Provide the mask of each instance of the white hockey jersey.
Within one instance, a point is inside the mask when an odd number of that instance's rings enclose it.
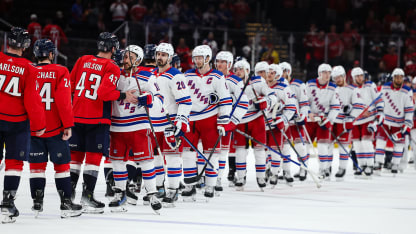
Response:
[[[277,103],[277,97],[273,90],[269,88],[267,84],[263,78],[259,76],[254,76],[250,78],[249,86],[248,84],[245,91],[246,96],[249,100],[249,104],[247,113],[245,114],[241,122],[242,123],[247,123],[255,119],[261,115],[262,115],[262,112],[255,107],[254,103],[257,99],[255,93],[253,92],[253,88],[257,94],[259,98],[264,97],[262,98],[267,98],[268,108],[267,106],[266,112],[271,110],[270,109]]]
[[[306,85],[300,80],[296,79],[292,79],[290,82],[290,88],[295,95],[298,105],[298,113],[303,115],[306,116],[309,114],[310,110],[310,105],[306,91]]]
[[[289,122],[294,116],[297,111],[298,108],[297,103],[294,92],[292,91],[287,83],[288,82],[284,82],[285,78],[284,80],[278,80],[278,82],[271,86],[269,87],[273,90],[277,97],[277,101],[276,105],[282,105],[284,106],[282,110],[281,111],[276,113],[276,117],[280,117],[282,116]],[[266,111],[267,121],[271,124],[274,120],[273,111],[273,107]],[[269,130],[268,125],[267,123],[266,126],[266,130]]]
[[[231,75],[225,76],[227,86],[233,101],[233,108],[236,108],[235,109],[231,117],[231,121],[235,124],[238,125],[246,113],[248,109],[248,99],[245,93],[241,94],[243,88],[244,88],[244,84],[243,80],[239,77],[233,74],[229,74]],[[238,103],[236,103],[238,98],[241,96],[241,97]]]
[[[361,86],[357,86],[355,87],[358,97],[361,101],[357,103],[353,101],[353,107],[362,111],[378,97],[379,97],[379,94],[377,94],[377,90],[374,86],[372,81],[367,81]],[[354,124],[355,125],[360,125],[374,120],[376,116],[378,109],[380,112],[383,108],[383,100],[382,98],[378,98],[374,104],[368,109],[368,111],[370,115],[367,117],[362,117],[358,118]]]
[[[117,101],[112,101],[112,113],[110,131],[115,132],[130,132],[150,128],[150,126],[146,112],[145,107],[136,105],[131,103],[127,103],[123,100]],[[117,89],[123,92],[133,89],[140,90],[137,84],[137,80],[140,86],[141,91],[151,93],[153,96],[153,106],[148,110],[154,109],[159,111],[162,107],[162,98],[157,91],[153,84],[155,78],[152,73],[145,71],[139,71],[133,74],[132,74],[131,78],[124,70],[121,73],[120,79],[118,80]]]
[[[339,99],[340,105],[341,108],[339,113],[335,120],[335,123],[343,123],[344,121],[348,121],[345,119],[348,117],[356,118],[362,112],[362,108],[363,104],[357,92],[356,87],[357,86],[351,85],[341,87],[337,87],[338,92],[337,93]],[[346,106],[348,106],[349,105],[351,109],[352,108],[350,113],[349,114],[345,113],[344,112]],[[352,121],[352,119],[351,118],[348,122]]]
[[[156,89],[162,97],[163,101],[163,108],[159,111],[152,112],[152,121],[154,125],[156,131],[163,131],[165,128],[170,126],[170,124],[166,117],[167,112],[173,121],[175,121],[176,116],[180,115],[185,117],[189,119],[190,112],[192,107],[192,103],[191,98],[189,93],[189,89],[186,84],[185,77],[178,69],[172,67],[167,70],[161,73],[159,73],[158,67],[153,71],[156,78],[154,85]]]
[[[326,116],[332,124],[335,120],[340,110],[340,105],[339,100],[337,97],[337,93],[336,86],[333,82],[329,82],[325,85],[320,85],[317,79],[312,79],[307,82],[306,89],[307,94],[310,105],[311,113],[313,113]]]
[[[404,124],[411,128],[412,128],[413,124],[413,101],[409,95],[410,89],[408,86],[403,86],[396,90],[391,82],[386,82],[382,87],[381,94],[382,92],[382,98],[384,102],[384,107],[383,111],[385,116],[384,120],[384,124],[395,127],[402,127]]]
[[[212,69],[205,74],[200,74],[197,69],[189,69],[185,74],[186,84],[190,90],[190,94],[192,102],[192,107],[190,115],[190,120],[195,121],[208,118],[214,115],[218,115],[220,117],[225,116],[229,117],[232,107],[232,100],[229,92],[227,88],[225,79],[222,73],[216,70]],[[216,96],[218,100],[213,103],[211,97]],[[223,120],[228,122],[228,118]]]

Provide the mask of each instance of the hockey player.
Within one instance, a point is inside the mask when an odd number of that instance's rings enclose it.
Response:
[[[109,141],[109,129],[111,122],[111,101],[118,100],[123,100],[137,105],[138,100],[134,90],[130,90],[124,93],[116,90],[116,85],[120,75],[120,70],[116,64],[111,59],[113,53],[117,50],[119,45],[117,37],[108,32],[104,32],[99,35],[97,45],[99,53],[95,56],[91,55],[85,55],[78,59],[71,73],[71,87],[73,95],[73,106],[75,126],[72,133],[74,135],[70,138],[71,158],[71,180],[73,188],[72,196],[75,197],[75,190],[81,170],[81,166],[85,158],[85,163],[83,175],[83,189],[81,202],[84,206],[85,212],[102,213],[105,205],[95,199],[93,195],[95,187],[99,169],[103,154],[107,154]]]
[[[39,137],[32,133],[31,142],[31,147],[29,156],[30,170],[30,187],[33,204],[32,210],[34,211],[36,216],[43,211],[43,200],[46,181],[45,174],[49,154],[50,161],[54,163],[55,175],[55,182],[61,201],[61,218],[72,217],[78,216],[82,214],[82,206],[71,202],[71,194],[72,192],[70,174],[70,162],[71,158],[68,140],[72,134],[71,129],[74,125],[71,101],[71,92],[69,72],[67,68],[60,65],[52,64],[55,54],[56,49],[54,43],[48,39],[39,39],[34,44],[34,55],[37,60],[36,70],[33,74],[39,87],[42,100],[46,116],[46,127],[45,134]]]
[[[376,163],[375,170],[380,170],[382,165],[384,162],[384,154],[381,154],[382,149],[384,149],[386,145],[386,140],[391,137],[394,145],[393,150],[392,166],[391,171],[393,174],[397,174],[399,168],[399,164],[403,154],[405,139],[405,134],[409,134],[413,124],[413,105],[412,98],[408,95],[411,91],[410,87],[403,85],[403,79],[405,75],[403,69],[397,68],[392,72],[393,82],[388,82],[383,85],[381,92],[382,98],[385,104],[383,111],[385,118],[378,130],[376,144]]]
[[[241,60],[235,63],[234,68],[235,74],[246,82],[248,78],[250,80],[245,92],[249,100],[249,106],[247,112],[237,127],[241,131],[246,132],[262,143],[266,143],[266,137],[265,120],[262,113],[265,110],[272,107],[278,102],[275,93],[267,85],[265,79],[269,70],[269,65],[265,62],[260,62],[256,64],[255,71],[255,76],[249,78],[250,66],[246,60]],[[246,169],[246,164],[248,151],[246,148],[246,138],[240,134],[235,134],[234,142],[236,149],[236,158],[237,180],[235,184],[237,190],[243,190],[243,186],[245,185]],[[266,157],[264,147],[253,142],[252,142],[254,151],[256,171],[256,178],[258,185],[261,189],[266,186],[265,177]]]
[[[144,46],[144,53],[143,64],[144,65],[140,66],[140,70],[145,70],[151,72],[157,67],[156,60],[156,47],[158,47],[154,44],[148,44]]]
[[[309,100],[311,111],[309,115],[309,122],[305,123],[308,131],[311,139],[317,138],[319,163],[320,177],[329,179],[331,172],[331,166],[332,159],[329,154],[329,149],[331,141],[331,136],[330,131],[332,130],[333,124],[340,110],[340,105],[336,88],[336,85],[330,81],[331,73],[332,69],[330,65],[326,64],[321,64],[318,68],[318,78],[310,80],[307,83],[306,89]]]
[[[247,111],[248,105],[248,100],[246,95],[241,93],[244,86],[243,80],[234,74],[230,73],[233,65],[233,56],[231,52],[227,51],[220,51],[216,56],[215,63],[216,69],[222,72],[226,80],[226,84],[233,100],[233,106],[236,105],[231,121],[237,126]],[[232,135],[235,133],[230,133],[222,137],[221,142],[221,154],[219,158],[219,166],[217,182],[215,187],[215,191],[219,192],[223,190],[221,179],[223,175],[225,168],[228,153],[229,167],[229,174],[231,174],[233,178],[229,178],[233,186],[234,181],[235,167],[235,149],[232,143]],[[237,99],[242,96],[237,104]]]
[[[333,132],[336,137],[338,137],[338,141],[342,144],[343,147],[339,147],[339,167],[338,172],[334,175],[338,181],[342,180],[345,174],[349,156],[349,151],[345,151],[351,143],[351,139],[350,132],[353,127],[352,119],[348,117],[352,117],[353,118],[358,116],[360,112],[362,106],[355,90],[355,85],[348,85],[346,81],[346,74],[344,68],[341,66],[335,66],[332,71],[331,75],[333,80],[337,86],[341,110],[336,118],[334,122]],[[333,155],[333,147],[330,147],[329,155]]]
[[[292,73],[292,69],[290,64],[286,62],[283,62],[279,64],[282,70],[282,77],[289,83],[291,91],[294,92],[294,96],[296,100],[297,104],[297,112],[295,117],[293,121],[289,122],[290,123],[288,132],[292,140],[293,140],[296,151],[300,154],[301,158],[305,165],[308,165],[309,155],[307,148],[306,137],[304,132],[306,120],[310,111],[310,107],[308,98],[306,94],[306,85],[300,80],[292,78],[291,73]],[[304,181],[307,176],[307,172],[302,168],[300,168],[299,174],[295,175],[295,177],[299,177],[299,181]]]
[[[279,101],[273,108],[266,112],[268,124],[266,124],[267,136],[267,145],[281,152],[284,156],[290,157],[290,147],[284,136],[289,126],[289,122],[297,111],[297,105],[294,93],[293,93],[285,79],[281,79],[278,81],[282,74],[282,70],[278,64],[271,64],[269,67],[269,72],[267,78],[267,84],[275,93]],[[270,152],[271,156],[271,172],[270,185],[276,185],[278,181],[278,175],[280,168],[281,156],[274,152]],[[287,183],[292,183],[293,179],[290,172],[290,161],[283,159],[283,176]],[[273,129],[269,129],[269,123],[272,128]]]
[[[156,79],[155,87],[162,96],[164,101],[161,115],[159,114],[158,120],[155,124],[156,128],[164,129],[164,134],[157,134],[159,143],[165,156],[167,176],[167,186],[166,195],[162,201],[165,207],[173,207],[176,200],[177,200],[180,183],[180,179],[182,174],[182,161],[181,157],[182,147],[177,139],[189,130],[189,115],[192,107],[192,103],[188,87],[186,86],[185,77],[180,71],[170,65],[174,50],[171,44],[165,43],[161,43],[156,48],[156,59],[157,67],[154,72]],[[171,126],[166,116],[168,113],[175,126]],[[161,156],[161,164],[163,170],[163,156]]]
[[[382,98],[378,98],[375,102],[360,118],[356,119],[352,131],[351,136],[353,143],[353,147],[357,157],[357,161],[360,167],[364,172],[367,177],[371,176],[372,174],[374,163],[374,152],[375,152],[373,144],[374,138],[374,133],[377,129],[377,126],[382,123],[384,118]],[[371,81],[365,81],[364,77],[364,73],[362,69],[358,67],[351,70],[351,75],[356,85],[357,94],[361,101],[355,108],[365,109],[370,104],[378,97],[377,92]],[[362,175],[362,171],[358,170],[354,173],[358,177]],[[379,152],[377,149],[376,154]]]
[[[123,70],[117,85],[117,89],[121,92],[125,92],[129,90],[139,90],[138,105],[133,105],[122,100],[113,101],[112,106],[113,111],[111,120],[110,135],[111,136],[109,157],[112,163],[115,182],[115,198],[109,203],[109,207],[115,212],[121,211],[125,211],[123,206],[128,198],[132,199],[131,203],[135,204],[136,197],[126,196],[127,177],[126,164],[127,160],[140,164],[142,172],[144,186],[152,208],[157,214],[161,207],[161,203],[154,194],[157,192],[156,187],[155,171],[151,141],[152,136],[147,114],[145,108],[152,108],[161,109],[161,103],[162,99],[157,92],[153,79],[156,79],[150,72],[138,70],[138,66],[141,62],[143,58],[143,51],[138,45],[130,45],[125,49],[124,58],[125,67],[129,68],[129,72]],[[130,149],[134,153],[130,157]]]
[[[210,67],[210,62],[212,58],[212,52],[210,47],[206,45],[201,45],[194,48],[192,55],[193,62],[196,68],[188,70],[185,74],[186,82],[183,86],[187,85],[190,90],[192,102],[192,107],[190,115],[190,130],[185,135],[195,147],[201,139],[202,142],[204,155],[208,156],[212,150],[213,152],[210,162],[211,165],[207,165],[205,172],[205,180],[206,188],[204,194],[205,198],[212,198],[214,195],[214,189],[217,179],[217,173],[219,162],[220,148],[220,144],[214,145],[219,137],[219,133],[225,136],[225,132],[231,131],[235,127],[229,116],[232,108],[232,100],[229,92],[227,88],[225,79],[222,73]],[[183,159],[184,177],[185,182],[197,174],[196,161],[196,155],[187,142],[184,142],[184,147],[182,155]],[[194,198],[196,191],[194,185],[187,183],[185,189],[182,193],[182,197],[190,197]]]
[[[30,135],[31,131],[37,136],[41,136],[45,131],[46,126],[45,119],[45,115],[40,96],[36,89],[36,79],[30,75],[34,68],[29,61],[21,57],[23,53],[30,45],[30,36],[26,30],[17,27],[13,27],[7,37],[8,52],[4,53],[0,52],[0,135],[0,144],[3,155],[3,147],[5,144],[5,171],[3,187],[3,199],[0,206],[4,218],[3,223],[7,223],[14,222],[19,213],[14,203],[16,193],[20,183],[20,179],[23,168],[23,161],[27,160],[29,152],[30,140]]]
[[[172,61],[170,63],[171,66],[179,70],[180,71],[182,71],[180,57],[175,53],[172,58]]]

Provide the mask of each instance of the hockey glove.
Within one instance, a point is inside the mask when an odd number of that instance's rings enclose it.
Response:
[[[397,142],[403,139],[406,134],[410,134],[411,129],[407,125],[403,125],[401,130],[393,134],[392,135],[393,141]]]
[[[138,100],[138,105],[139,107],[144,106],[150,108],[153,106],[153,96],[149,93],[144,93],[137,98]]]
[[[305,123],[307,120],[307,116],[306,116],[302,114],[301,114],[298,116],[299,117],[295,119],[297,125],[301,126],[305,125]]]
[[[189,126],[188,121],[186,117],[181,115],[178,115],[175,119],[175,129],[174,133],[175,137],[183,136],[185,133],[189,131]]]
[[[268,105],[267,100],[266,98],[261,98],[256,101],[254,103],[255,108],[259,110],[264,110],[266,109]]]
[[[180,138],[176,137],[175,138],[175,133],[176,127],[173,126],[165,128],[164,132],[165,140],[171,149],[175,149],[179,147],[181,143],[181,142]]]
[[[376,133],[378,129],[378,126],[375,120],[374,122],[370,123],[367,127],[368,131],[371,132]]]
[[[284,130],[285,132],[288,126],[288,122],[285,116],[278,116],[272,124],[274,126],[278,129],[284,132]]]
[[[217,125],[217,129],[222,136],[224,136],[229,132],[234,131],[236,129],[236,125],[231,121],[229,123],[225,124],[219,124]]]
[[[322,129],[325,129],[330,130],[332,128],[332,124],[329,120],[328,118],[324,117],[322,117],[321,122],[319,124]]]
[[[374,122],[375,122],[376,125],[381,126],[379,125],[383,124],[384,120],[384,113],[382,111],[378,111],[380,112],[377,112],[376,118]]]
[[[343,125],[344,130],[348,132],[352,130],[353,128],[353,123],[351,122],[344,122]]]

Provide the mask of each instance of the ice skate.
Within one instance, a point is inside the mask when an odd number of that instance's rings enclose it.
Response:
[[[306,180],[307,176],[307,171],[305,169],[301,168],[299,172],[299,180],[302,181]]]
[[[32,211],[34,212],[35,218],[37,218],[39,214],[39,213],[43,211],[43,204],[44,192],[41,190],[36,190],[35,193],[35,199],[34,197],[33,202]]]
[[[320,180],[324,180],[326,175],[325,170],[323,169],[319,169],[319,173],[318,177]]]
[[[0,206],[3,217],[2,223],[4,224],[9,223],[13,223],[16,221],[16,217],[20,216],[19,215],[19,212],[14,203],[14,202],[16,191],[4,191],[3,194],[3,201],[2,201]]]
[[[366,176],[362,177],[366,179],[371,179],[371,177],[373,173],[373,168],[369,166],[366,166],[364,170],[364,175]]]
[[[178,189],[169,189],[168,187],[166,194],[166,196],[162,198],[163,207],[168,208],[176,207],[174,203],[178,200]]]
[[[237,191],[242,191],[244,190],[245,180],[244,178],[238,178],[235,184],[235,187]]]
[[[291,188],[293,185],[294,180],[293,177],[289,174],[291,173],[287,171],[283,171],[283,175],[287,185],[289,185]]]
[[[278,177],[277,175],[273,175],[272,177],[271,175],[269,182],[271,186],[271,187],[273,190],[276,186],[278,182]]]
[[[235,175],[235,170],[231,169],[229,169],[229,173],[228,174],[227,179],[229,182],[229,187],[234,187],[235,185],[236,180]]]
[[[362,171],[361,171],[357,168],[356,172],[354,173],[354,177],[358,179],[360,179],[362,176]]]
[[[273,176],[273,173],[272,175],[271,171],[270,168],[266,169],[265,175],[266,175],[265,180],[266,184],[268,182],[271,176]]]
[[[201,177],[200,179],[196,184],[196,188],[199,189],[203,189],[201,188],[205,187],[205,177]]]
[[[114,193],[113,188],[114,184],[114,180],[112,177],[107,180],[109,181],[106,181],[106,190],[105,197],[110,198],[114,197]]]
[[[339,168],[338,172],[335,174],[336,181],[340,181],[339,182],[344,180],[345,172],[346,174],[346,169],[342,168]]]
[[[137,205],[138,197],[135,195],[134,190],[135,192],[135,187],[136,186],[132,187],[128,185],[127,184],[125,194],[127,199],[127,203],[131,205]]]
[[[392,164],[391,171],[391,172],[393,175],[393,177],[397,177],[396,176],[398,172],[398,169],[399,165],[397,164]]]
[[[155,214],[160,215],[160,209],[162,208],[162,204],[160,200],[157,198],[155,194],[148,194],[149,197],[150,195],[150,205],[152,209],[155,213]]]
[[[196,189],[194,185],[185,185],[185,189],[183,190],[181,195],[183,199],[183,201],[188,202],[192,201],[196,201]]]
[[[208,201],[214,197],[214,186],[206,186],[205,188],[204,195],[205,199],[206,197],[206,202],[210,202]]]
[[[261,191],[264,192],[264,188],[266,187],[266,182],[264,178],[256,178],[257,183]]]
[[[160,199],[164,199],[162,198],[166,196],[166,192],[164,186],[157,186],[157,190],[158,192],[156,193],[156,197]]]
[[[146,206],[150,205],[150,199],[149,195],[144,195],[146,196],[143,196],[142,200],[143,198],[143,205]]]
[[[325,181],[330,181],[331,180],[330,175],[331,177],[331,167],[324,169],[325,177]]]
[[[381,171],[383,167],[383,164],[379,162],[376,162],[374,167],[373,170],[373,174],[379,176],[381,175]]]
[[[215,188],[214,186],[215,192],[215,196],[220,196],[220,192],[224,191],[223,190],[222,183],[221,184],[221,179],[222,178],[218,177],[216,183]]]
[[[86,213],[100,214],[104,213],[104,210],[105,204],[101,202],[96,200],[94,197],[94,193],[91,191],[87,190],[85,185],[83,185],[83,190],[81,200],[81,204],[83,207],[83,212]]]
[[[64,192],[60,190],[58,190],[58,193],[60,197],[61,201],[60,209],[61,211],[61,218],[64,218],[77,217],[83,214],[83,208],[82,206],[78,204],[74,204],[70,198],[65,198],[64,196]]]
[[[114,188],[115,196],[114,194],[114,199],[109,203],[109,207],[111,211],[111,212],[115,213],[126,212],[127,210],[125,207],[126,202],[128,202],[127,193],[127,189],[126,191],[122,191],[122,190],[118,188]],[[135,200],[136,202],[137,204],[137,200]]]

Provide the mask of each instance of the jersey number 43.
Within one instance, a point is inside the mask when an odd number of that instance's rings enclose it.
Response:
[[[90,86],[89,88],[85,86],[85,81],[87,73],[88,72],[83,72],[80,79],[77,84],[75,89],[78,90],[78,97],[81,97],[83,94],[84,93],[85,97],[92,100],[96,100],[97,98],[97,91],[100,85],[101,79],[103,78],[99,75],[95,74],[90,74],[88,80],[90,82]],[[84,91],[85,88],[85,92],[82,91]]]

